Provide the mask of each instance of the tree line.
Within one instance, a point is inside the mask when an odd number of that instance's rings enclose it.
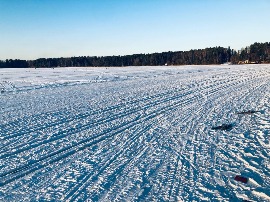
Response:
[[[102,57],[92,56],[84,56],[64,58],[41,58],[34,60],[30,60],[8,59],[4,61],[0,61],[0,68],[43,68],[66,67],[98,67],[127,66],[151,66],[174,65],[198,65],[221,64],[229,62],[233,64],[237,64],[241,61],[249,61],[255,63],[270,63],[270,41],[265,43],[255,43],[238,51],[230,48],[216,47],[186,51],[167,52],[147,54],[137,54],[121,56],[106,56]]]

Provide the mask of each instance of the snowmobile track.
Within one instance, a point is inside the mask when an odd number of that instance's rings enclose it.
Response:
[[[108,81],[100,76],[101,82],[88,81],[57,84],[44,84],[44,86],[21,86],[13,80],[16,90],[5,94],[1,97],[8,107],[1,112],[8,119],[0,123],[0,201],[46,201],[50,200],[59,201],[169,201],[199,201],[204,200],[217,201],[244,200],[266,201],[270,198],[269,181],[269,149],[269,113],[270,87],[268,66],[258,65],[246,66],[214,67],[169,67],[159,69],[138,71],[131,73],[125,69],[119,69],[111,75],[119,79],[110,79],[110,73],[106,74]],[[22,96],[21,103],[31,100],[28,106],[33,106],[24,117],[16,107],[16,96]],[[233,180],[235,175],[245,175],[253,182],[242,185]],[[210,130],[214,126],[234,123],[231,131]],[[42,99],[52,104],[52,108],[45,109],[36,114],[35,107],[42,108]],[[258,113],[249,115],[236,114],[238,111],[258,110]],[[88,106],[89,95],[95,92],[100,92],[91,97],[91,102]],[[75,104],[65,106],[67,98]],[[88,72],[83,78],[93,74]],[[71,98],[68,93],[77,95]],[[123,74],[128,76],[121,80]],[[56,101],[49,100],[52,96]],[[26,97],[31,96],[33,101]],[[19,116],[14,118],[15,113]]]

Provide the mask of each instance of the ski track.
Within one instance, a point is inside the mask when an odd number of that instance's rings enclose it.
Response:
[[[270,145],[269,128],[270,74],[269,65],[241,65],[239,66],[202,66],[156,67],[102,68],[74,68],[30,70],[18,70],[22,76],[12,72],[12,69],[0,69],[1,85],[5,87],[5,92],[0,94],[1,99],[0,142],[0,201],[240,201],[244,200],[269,201],[270,195]],[[212,130],[212,126],[217,126],[225,123],[232,123],[233,127],[231,131]],[[240,174],[249,178],[249,184],[243,184],[233,180],[234,176]],[[250,110],[260,111],[250,115],[236,113]],[[59,74],[62,80],[58,81]]]

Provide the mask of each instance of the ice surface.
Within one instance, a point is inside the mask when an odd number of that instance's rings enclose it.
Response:
[[[229,65],[223,66],[126,67],[31,69],[0,69],[0,201],[181,201],[239,201],[243,199],[257,201],[270,201],[270,139],[269,135],[270,123],[270,65]],[[226,124],[233,124],[232,130],[215,130],[211,128]],[[236,174],[249,178],[249,183],[245,184],[234,180]],[[257,113],[238,113],[253,110]]]

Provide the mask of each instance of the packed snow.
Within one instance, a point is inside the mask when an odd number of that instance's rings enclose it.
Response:
[[[270,65],[215,65],[209,66],[123,67],[68,68],[42,69],[0,69],[0,201],[244,201],[270,201],[270,135]],[[246,184],[235,179],[237,175],[249,180]]]

